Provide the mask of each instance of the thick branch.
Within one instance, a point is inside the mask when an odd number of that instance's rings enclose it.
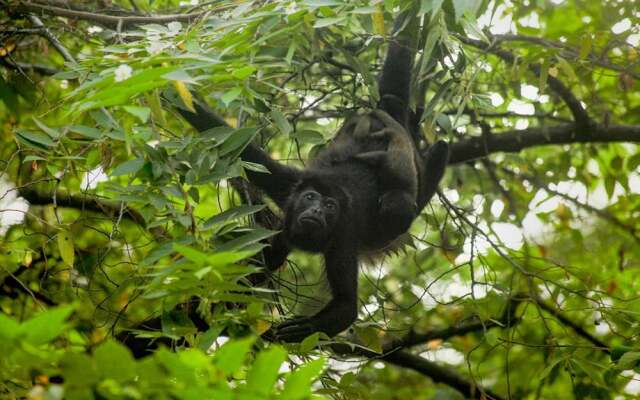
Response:
[[[99,199],[89,196],[77,196],[57,194],[55,198],[55,203],[51,195],[46,195],[30,187],[19,188],[19,195],[28,201],[32,205],[47,205],[56,204],[58,207],[71,208],[103,214],[110,217],[117,217],[122,213],[124,218],[128,219],[143,227],[146,227],[146,222],[140,213],[135,210],[125,207],[121,207],[120,203]]]
[[[552,127],[538,127],[521,130],[517,130],[494,134],[487,136],[469,138],[452,144],[449,162],[452,164],[469,161],[498,152],[518,152],[527,148],[537,146],[582,143],[640,142],[640,125],[629,125],[607,126],[599,125],[591,126],[587,133],[576,134],[575,124],[566,124]]]
[[[344,356],[353,356],[364,357],[374,360],[381,360],[400,367],[411,369],[428,377],[435,382],[442,383],[453,388],[463,394],[465,398],[482,399],[491,399],[500,400],[504,398],[486,389],[480,388],[473,382],[449,368],[442,367],[436,363],[411,353],[405,350],[394,351],[386,354],[379,354],[375,352],[361,348],[355,347],[345,344],[334,344],[330,347],[335,353]]]
[[[40,29],[43,36],[51,43],[67,62],[74,64],[76,64],[75,59],[59,40],[53,35],[49,29],[45,27],[41,20],[35,15],[30,15],[29,18],[33,25]]]
[[[58,70],[54,68],[47,65],[41,64],[30,64],[19,62],[15,62],[4,58],[0,60],[0,64],[10,69],[20,71],[20,72],[27,71],[33,71],[42,75],[47,75],[45,76],[53,75],[59,72]]]
[[[570,328],[578,335],[591,343],[599,350],[609,355],[611,351],[608,345],[597,338],[588,332],[582,327],[575,322],[571,320],[563,314],[555,307],[543,301],[538,300],[536,303],[539,307],[549,313],[561,323]]]
[[[515,312],[522,299],[518,297],[515,297],[508,302],[502,315],[497,319],[485,321],[478,321],[440,329],[434,329],[422,333],[418,333],[412,330],[401,339],[395,340],[384,346],[384,352],[390,352],[397,349],[403,349],[428,342],[437,339],[444,340],[474,332],[481,332],[492,328],[499,327],[503,328],[512,326],[520,321],[516,316]]]
[[[117,16],[100,14],[68,8],[63,8],[23,1],[11,8],[17,12],[29,12],[59,16],[75,19],[85,20],[114,29],[121,28],[125,28],[137,25],[154,23],[161,24],[177,21],[190,23],[205,15],[208,11],[185,14],[179,14],[148,16]]]
[[[398,351],[382,357],[383,360],[395,365],[413,370],[427,376],[435,382],[446,384],[460,392],[467,398],[478,399],[486,399],[501,400],[505,398],[496,394],[490,390],[481,388],[471,381],[451,369],[445,368],[435,363],[405,351]]]

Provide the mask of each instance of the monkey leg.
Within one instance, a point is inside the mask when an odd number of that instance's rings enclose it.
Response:
[[[439,183],[444,174],[449,158],[449,146],[447,142],[441,140],[429,147],[421,156],[421,161],[419,166],[420,174],[418,204],[418,210],[424,208],[436,192]]]

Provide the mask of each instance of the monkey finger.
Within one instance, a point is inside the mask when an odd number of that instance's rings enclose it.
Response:
[[[373,110],[373,113],[384,125],[388,127],[396,130],[405,131],[405,128],[397,121],[390,115],[384,111],[379,109]]]
[[[368,134],[370,129],[371,123],[370,119],[368,115],[365,115],[361,116],[356,125],[353,133],[356,138],[360,137],[364,137]]]
[[[393,136],[393,135],[398,131],[393,129],[395,128],[384,128],[381,130],[373,132],[368,135],[369,138],[378,139],[387,139]]]
[[[345,122],[336,135],[336,137],[353,132],[353,130],[356,125],[359,121],[360,120],[356,117],[352,117]]]

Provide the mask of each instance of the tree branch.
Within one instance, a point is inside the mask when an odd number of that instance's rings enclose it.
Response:
[[[76,64],[75,59],[59,40],[55,37],[47,27],[45,27],[41,20],[37,16],[33,15],[29,15],[29,19],[33,24],[35,26],[41,30],[41,34],[51,43],[67,62],[74,64]]]
[[[88,21],[114,29],[121,28],[125,28],[137,25],[154,23],[161,24],[177,21],[190,23],[206,15],[208,11],[185,14],[178,14],[147,16],[120,16],[106,15],[85,11],[75,9],[71,6],[67,8],[58,7],[26,1],[22,1],[12,7],[12,11],[17,12],[30,12],[57,16]]]
[[[536,146],[583,143],[640,142],[640,125],[620,125],[612,126],[594,125],[584,134],[577,135],[575,124],[565,124],[552,127],[537,127],[521,130],[516,130],[493,134],[487,137],[472,137],[452,144],[450,148],[450,164],[466,162],[498,152],[518,152],[527,148]]]
[[[52,67],[42,64],[30,64],[19,62],[11,61],[6,58],[0,59],[0,64],[10,69],[15,70],[22,72],[26,70],[29,71],[29,70],[33,71],[42,75],[48,76],[53,75],[59,72],[58,70]]]
[[[460,392],[467,398],[500,400],[505,398],[489,390],[478,386],[475,382],[471,381],[454,371],[443,367],[435,363],[405,351],[398,351],[382,357],[382,359],[392,364],[413,370],[427,376],[435,382],[446,384]]]
[[[127,207],[121,208],[120,203],[111,201],[98,199],[87,195],[79,196],[68,195],[57,193],[55,197],[55,204],[59,207],[69,208],[98,213],[111,217],[117,217],[122,211],[123,217],[145,228],[146,228],[146,222],[142,216],[138,211]],[[54,204],[53,197],[42,193],[30,187],[23,187],[18,189],[19,195],[28,201],[32,205],[49,205]]]
[[[433,362],[404,350],[393,351],[385,354],[380,354],[360,347],[356,347],[346,344],[334,344],[330,346],[334,353],[344,356],[353,356],[364,357],[373,360],[381,360],[400,367],[411,369],[428,377],[435,382],[442,383],[453,388],[463,394],[466,398],[481,399],[490,399],[501,400],[504,398],[487,389],[482,388],[458,373],[451,369],[443,367]]]
[[[568,318],[555,307],[545,302],[538,299],[536,303],[540,308],[544,310],[555,318],[564,325],[570,328],[579,336],[585,339],[594,345],[598,350],[610,355],[611,350],[608,345],[588,332],[582,327]]]

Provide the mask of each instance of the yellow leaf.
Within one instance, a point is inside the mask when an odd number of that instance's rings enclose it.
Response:
[[[375,33],[384,36],[385,34],[384,13],[383,9],[382,4],[378,4],[375,11],[373,12],[372,17],[373,21],[373,25]]]
[[[63,230],[58,233],[57,239],[59,251],[61,255],[63,262],[69,266],[73,268],[75,255],[74,252],[74,245],[71,237],[69,232]]]
[[[193,98],[191,93],[183,82],[179,81],[172,81],[175,88],[187,109],[195,114],[196,111],[193,104]]]
[[[158,91],[156,90],[145,95],[148,104],[152,112],[153,117],[163,126],[167,124],[161,104],[160,97]]]
[[[270,329],[271,325],[270,323],[264,320],[260,319],[256,321],[255,328],[258,334],[260,335],[264,333],[268,330]]]
[[[33,260],[33,256],[31,252],[29,251],[27,251],[23,259],[23,265],[27,267],[30,267]]]
[[[584,60],[590,53],[592,48],[593,40],[592,36],[589,34],[583,36],[582,44],[580,49],[579,52],[579,58],[580,60]]]

